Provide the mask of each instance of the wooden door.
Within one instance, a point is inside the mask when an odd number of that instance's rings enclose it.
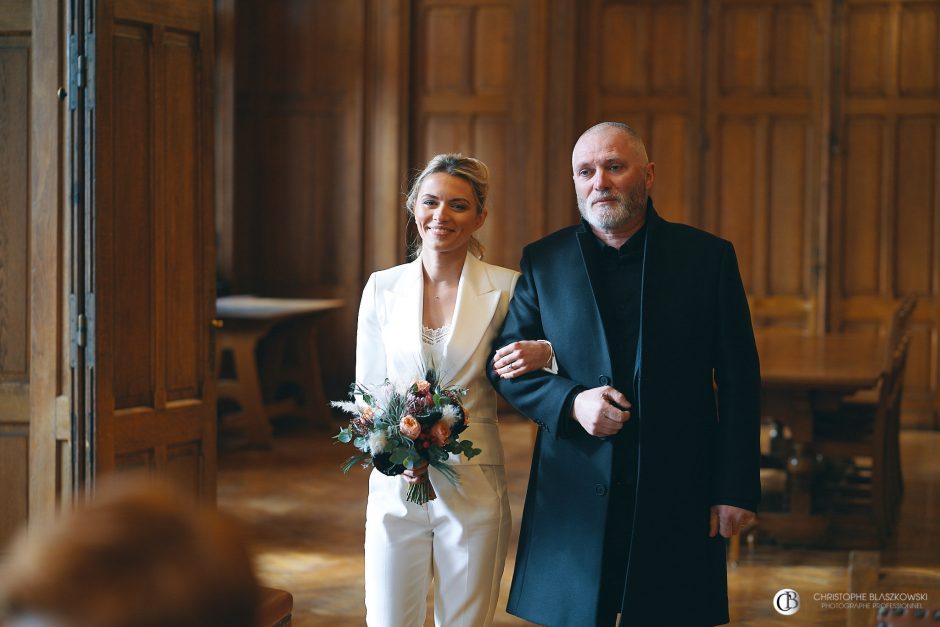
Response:
[[[0,548],[27,518],[29,501],[28,470],[30,432],[29,417],[30,334],[29,183],[29,130],[27,124],[29,105],[31,37],[31,9],[29,1],[8,2],[0,17],[0,491],[6,503],[0,509]]]
[[[903,420],[906,427],[939,427],[940,410],[940,163],[940,6],[937,2],[888,0],[876,3],[859,0],[841,2],[834,19],[839,35],[833,39],[834,87],[832,190],[832,248],[830,321],[833,330],[883,332],[897,303],[907,294],[917,294],[919,301],[912,320],[912,337],[905,379]]]
[[[142,469],[170,477],[201,498],[212,500],[215,495],[216,444],[215,401],[210,326],[214,311],[214,277],[211,84],[213,55],[212,4],[209,0],[97,0],[88,18],[97,32],[88,49],[94,72],[89,78],[93,96],[93,111],[86,135],[93,158],[86,165],[89,215],[87,249],[91,255],[87,270],[89,334],[94,345],[89,355],[89,398],[92,471],[96,476],[117,470]]]

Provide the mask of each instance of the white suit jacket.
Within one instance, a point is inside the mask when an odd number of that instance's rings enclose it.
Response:
[[[503,323],[519,272],[488,264],[468,253],[459,282],[451,334],[444,348],[444,364],[436,364],[445,381],[469,389],[463,402],[470,413],[470,424],[460,437],[469,440],[483,452],[469,460],[461,456],[458,463],[503,464],[503,453],[497,428],[496,395],[486,376],[485,364],[492,350],[491,342]],[[365,286],[359,310],[356,357],[356,381],[371,386],[380,386],[386,379],[406,385],[423,374],[420,369],[422,347],[421,330],[423,314],[423,270],[420,257],[415,261],[372,274]],[[451,461],[456,463],[459,459],[452,454]]]

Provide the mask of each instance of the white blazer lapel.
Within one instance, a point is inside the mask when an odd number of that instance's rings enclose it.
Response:
[[[486,331],[495,313],[501,293],[491,283],[484,264],[469,253],[464,265],[459,283],[451,334],[444,351],[444,365],[445,375],[450,378],[455,378],[476,350]]]
[[[385,294],[386,304],[386,345],[395,348],[389,351],[390,359],[388,376],[390,380],[411,379],[419,375],[421,350],[422,346],[421,333],[423,286],[422,268],[420,258],[410,263],[398,279]]]

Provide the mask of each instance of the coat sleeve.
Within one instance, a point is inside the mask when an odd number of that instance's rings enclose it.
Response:
[[[537,370],[513,379],[502,379],[495,372],[493,366],[493,356],[496,350],[514,341],[547,339],[542,326],[540,305],[532,263],[526,248],[520,261],[521,274],[509,305],[509,309],[501,330],[494,339],[490,356],[487,362],[487,375],[496,390],[520,412],[534,421],[545,431],[559,437],[566,437],[571,419],[568,415],[570,395],[584,388],[562,374],[553,374],[545,370]]]
[[[376,293],[376,276],[372,273],[364,289],[360,303],[357,330],[356,353],[356,382],[372,386],[382,385],[387,377],[385,348],[378,316]]]
[[[720,264],[719,291],[719,314],[715,379],[717,386],[718,412],[717,468],[713,494],[713,503],[731,505],[755,512],[760,499],[760,478],[759,474],[760,452],[760,368],[748,305],[733,246],[727,242]]]

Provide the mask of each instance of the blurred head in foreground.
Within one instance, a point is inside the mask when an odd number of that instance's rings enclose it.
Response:
[[[251,627],[255,622],[260,594],[245,544],[233,524],[215,511],[198,507],[167,486],[139,478],[124,478],[98,488],[94,501],[66,515],[50,526],[19,537],[0,568],[0,618],[7,627]]]

